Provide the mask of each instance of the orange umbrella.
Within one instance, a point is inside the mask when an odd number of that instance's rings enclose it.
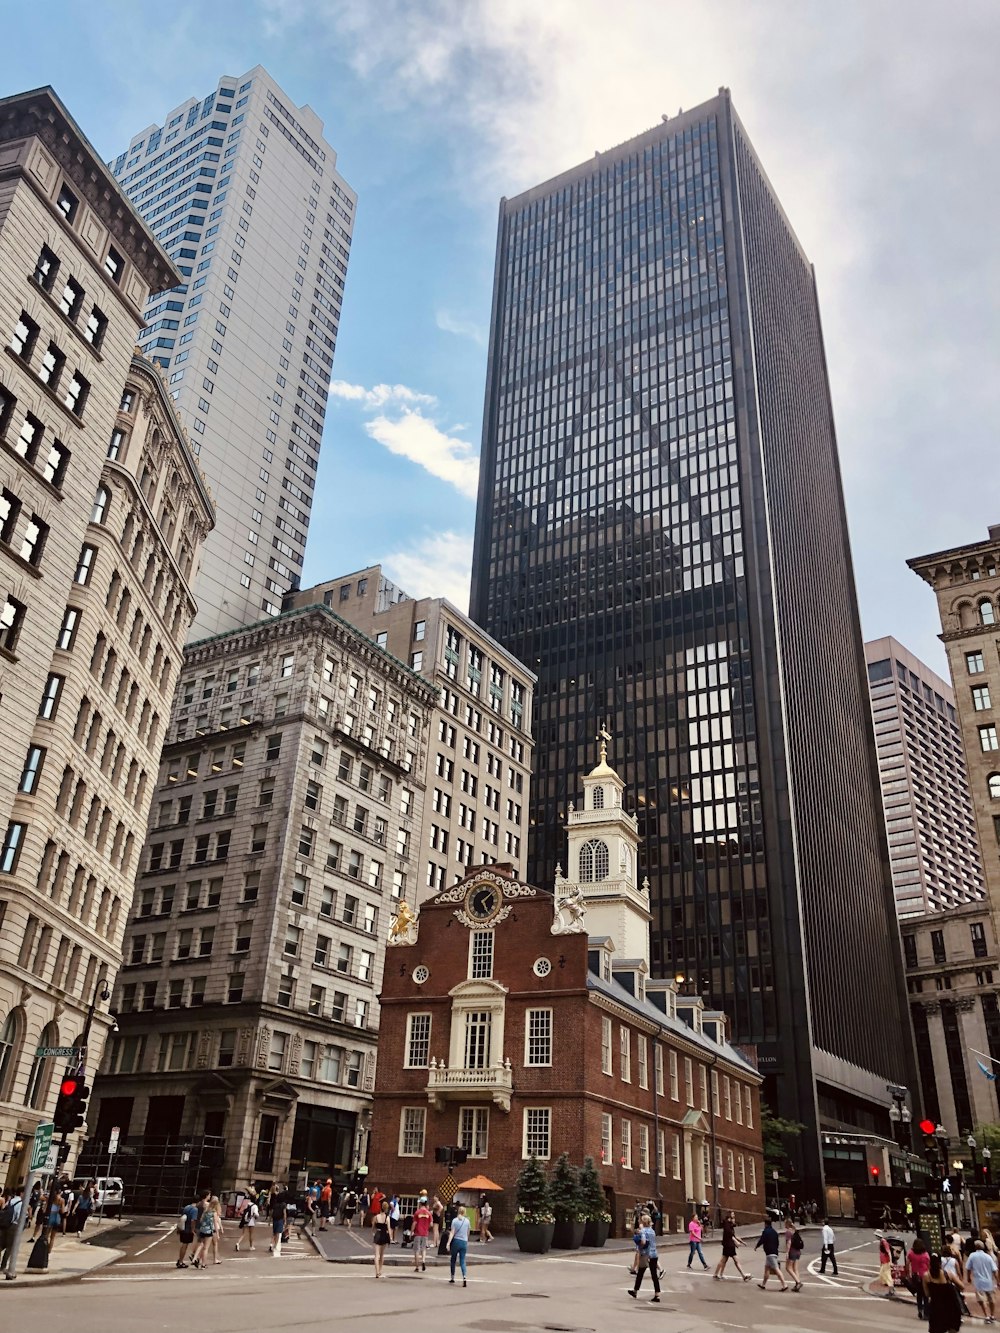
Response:
[[[457,1191],[503,1192],[502,1187],[483,1175],[478,1175],[460,1183],[456,1187]]]

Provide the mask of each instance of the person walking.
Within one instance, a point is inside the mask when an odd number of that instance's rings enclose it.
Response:
[[[887,1287],[892,1292],[894,1285],[894,1281],[892,1273],[892,1251],[889,1243],[882,1230],[876,1230],[874,1234],[879,1243],[879,1270],[877,1281],[880,1285]]]
[[[912,1244],[906,1258],[905,1272],[909,1288],[914,1294],[916,1299],[918,1319],[927,1319],[927,1300],[924,1279],[929,1270],[930,1256],[923,1241],[917,1237]]]
[[[689,1239],[689,1254],[686,1268],[691,1269],[693,1259],[697,1253],[704,1269],[708,1268],[702,1249],[702,1243],[703,1227],[698,1215],[694,1214],[690,1220],[687,1228]],[[647,1213],[642,1216],[649,1216]]]
[[[797,1228],[793,1226],[791,1235],[788,1239],[786,1255],[785,1270],[788,1276],[792,1279],[793,1285],[792,1289],[797,1292],[802,1289],[803,1284],[799,1276],[798,1264],[804,1248],[803,1238]]]
[[[375,1275],[376,1279],[381,1278],[383,1274],[384,1257],[386,1249],[391,1243],[390,1221],[386,1208],[386,1201],[384,1195],[379,1199],[378,1211],[374,1215],[372,1225]]]
[[[320,1225],[319,1230],[323,1231],[327,1230],[332,1206],[332,1180],[328,1178],[323,1185],[321,1189],[319,1199],[320,1219]]]
[[[480,1243],[489,1243],[493,1238],[490,1229],[490,1224],[492,1217],[492,1207],[485,1195],[481,1202],[479,1218],[479,1239]]]
[[[444,1206],[439,1197],[435,1194],[432,1198],[431,1206],[432,1218],[432,1244],[435,1249],[439,1246],[441,1235],[441,1229],[444,1218]]]
[[[821,1262],[820,1273],[825,1274],[828,1260],[831,1264],[834,1277],[838,1276],[838,1269],[835,1248],[836,1237],[833,1228],[829,1225],[829,1218],[824,1218],[821,1234]]]
[[[343,1212],[343,1220],[348,1229],[353,1229],[353,1220],[357,1210],[357,1205],[358,1201],[357,1194],[354,1190],[349,1188],[344,1199]]]
[[[259,1216],[259,1207],[253,1198],[249,1197],[244,1201],[240,1215],[239,1227],[242,1233],[235,1245],[235,1250],[239,1253],[243,1237],[247,1239],[247,1247],[250,1251],[254,1251],[254,1229]]]
[[[202,1208],[207,1196],[203,1195],[183,1208],[177,1229],[179,1244],[179,1253],[175,1266],[178,1270],[187,1268],[188,1264],[185,1259],[191,1248],[195,1243],[195,1231]]]
[[[191,1263],[191,1267],[203,1269],[206,1267],[205,1257],[209,1250],[215,1233],[217,1218],[216,1213],[212,1205],[212,1197],[206,1197],[203,1201],[203,1206],[199,1214],[195,1230],[196,1242]]]
[[[958,1277],[947,1272],[943,1266],[941,1256],[930,1255],[928,1271],[923,1280],[929,1333],[958,1333],[961,1328],[964,1302],[961,1297],[961,1282]]]
[[[21,1220],[23,1204],[23,1185],[13,1188],[0,1211],[0,1270],[5,1267]]]
[[[224,1233],[222,1210],[219,1196],[212,1195],[209,1202],[209,1206],[214,1216],[215,1221],[210,1246],[214,1263],[220,1265],[222,1261],[219,1255],[219,1242]]]
[[[401,1219],[401,1209],[399,1196],[394,1192],[388,1207],[390,1222],[391,1238],[393,1243],[395,1243],[397,1230]]]
[[[660,1288],[658,1270],[658,1260],[655,1231],[652,1225],[652,1218],[648,1213],[641,1214],[638,1244],[638,1261],[634,1285],[627,1293],[636,1301],[647,1267],[650,1273],[654,1292],[650,1303],[660,1303]]]
[[[998,1256],[998,1250],[993,1232],[988,1228],[984,1227],[980,1230],[979,1239],[982,1241],[987,1253],[996,1259]]]
[[[998,1266],[996,1261],[986,1250],[982,1241],[976,1240],[974,1250],[966,1260],[965,1271],[971,1279],[977,1300],[983,1312],[985,1322],[992,1325],[996,1322],[995,1315],[994,1296]]]
[[[463,1279],[462,1283],[463,1287],[467,1287],[467,1272],[466,1259],[471,1227],[464,1205],[460,1205],[455,1216],[452,1221],[450,1230],[449,1249],[451,1258],[450,1269],[451,1273],[450,1284],[455,1284],[456,1260],[460,1265]]]
[[[726,1267],[731,1258],[743,1281],[751,1281],[751,1275],[744,1272],[739,1263],[737,1256],[737,1249],[745,1243],[738,1235],[736,1229],[735,1216],[733,1212],[729,1212],[723,1219],[722,1228],[722,1255],[712,1277],[717,1280],[723,1280]]]
[[[374,1226],[374,1218],[381,1210],[386,1197],[382,1191],[376,1187],[371,1193],[370,1210],[371,1221]]]
[[[359,1196],[358,1205],[358,1212],[359,1228],[363,1230],[365,1225],[366,1219],[371,1208],[371,1196],[365,1188]]]
[[[288,1196],[283,1183],[275,1183],[270,1189],[270,1204],[272,1235],[272,1240],[269,1250],[275,1258],[280,1257],[282,1244],[287,1222],[288,1208]]]
[[[413,1217],[413,1270],[426,1271],[426,1253],[432,1222],[432,1216],[426,1195],[421,1193]]]
[[[90,1178],[78,1195],[73,1214],[73,1224],[72,1229],[78,1234],[82,1234],[98,1199],[98,1192],[96,1180]]]
[[[765,1263],[763,1279],[758,1285],[762,1290],[766,1289],[768,1279],[773,1275],[777,1276],[781,1284],[781,1291],[787,1290],[787,1285],[780,1271],[779,1259],[780,1239],[769,1214],[765,1219],[765,1225],[755,1247],[763,1249],[765,1258]]]

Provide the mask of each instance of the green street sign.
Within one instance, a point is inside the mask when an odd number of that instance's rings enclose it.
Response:
[[[36,1050],[36,1058],[42,1059],[51,1058],[58,1058],[77,1059],[83,1055],[83,1048],[77,1047],[38,1047]]]
[[[36,1127],[29,1170],[32,1172],[45,1169],[48,1158],[53,1135],[54,1125],[50,1123],[43,1123]]]

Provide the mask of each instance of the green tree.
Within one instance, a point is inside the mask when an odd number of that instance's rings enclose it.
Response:
[[[805,1127],[802,1123],[777,1117],[771,1111],[766,1102],[760,1101],[760,1117],[765,1168],[769,1176],[775,1168],[784,1174],[788,1155],[786,1140],[800,1136]]]
[[[563,1152],[557,1159],[549,1181],[549,1189],[552,1211],[557,1221],[577,1221],[581,1214],[581,1194],[578,1170],[570,1163],[568,1153]]]
[[[593,1157],[586,1156],[579,1173],[579,1186],[584,1218],[588,1221],[597,1221],[608,1217],[607,1201]]]
[[[552,1211],[548,1182],[543,1169],[537,1158],[533,1154],[521,1169],[516,1184],[517,1211],[518,1215],[516,1220],[531,1223],[552,1221]]]

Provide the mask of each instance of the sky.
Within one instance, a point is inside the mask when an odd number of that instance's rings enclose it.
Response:
[[[359,203],[304,580],[308,584],[381,561],[398,584],[414,595],[444,595],[466,608],[499,201],[711,97],[725,85],[817,274],[863,628],[867,639],[892,634],[946,675],[933,594],[904,564],[908,557],[983,538],[1000,513],[994,475],[1000,382],[997,372],[1000,180],[996,167],[1000,10],[993,0],[837,0],[837,5],[776,0],[427,0],[220,0],[142,7],[119,0],[47,0],[45,25],[21,0],[0,0],[0,87],[4,94],[51,83],[105,160],[185,98],[208,94],[220,78],[263,63],[296,103],[314,107]]]

